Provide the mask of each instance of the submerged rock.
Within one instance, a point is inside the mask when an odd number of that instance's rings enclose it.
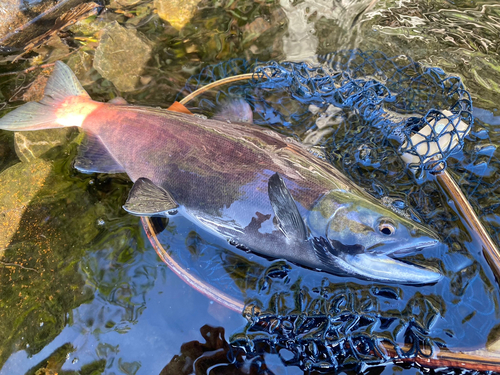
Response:
[[[149,59],[151,54],[152,48],[139,34],[135,29],[127,29],[121,26],[115,21],[110,24],[104,29],[100,44],[96,50],[93,65],[96,70],[105,78],[109,80],[115,85],[118,90],[126,92],[135,90],[138,86],[143,68]]]
[[[0,193],[0,259],[12,238],[17,232],[22,217],[28,205],[33,198],[42,187],[51,170],[51,163],[39,159],[29,163],[19,163],[7,169],[0,174],[0,186],[2,186]],[[24,181],[21,187],[19,181]]]
[[[45,63],[51,63],[63,59],[70,54],[70,49],[57,35],[53,35],[47,42],[42,42],[44,44],[34,49],[35,53],[36,51]]]
[[[109,7],[112,8],[119,8],[132,6],[137,4],[142,0],[111,0],[110,3]]]
[[[93,62],[93,56],[83,50],[79,50],[79,51],[73,54],[68,61],[67,64],[75,74],[80,82],[83,86],[88,85],[94,82],[94,80],[91,76],[92,72],[96,72],[92,70]]]
[[[39,157],[54,147],[67,144],[69,135],[74,130],[70,129],[59,129],[34,132],[16,132],[14,138],[15,151],[21,162],[16,164],[5,170],[0,174],[0,186],[2,186],[0,193],[0,258],[3,253],[1,250],[6,249],[12,238],[16,233],[20,225],[22,216],[32,200],[43,186],[52,169],[52,163],[39,158]],[[24,181],[20,185],[19,181]]]
[[[22,25],[28,21],[28,19],[20,10],[20,0],[3,0],[0,5],[0,40],[6,35],[14,31],[18,27]]]
[[[154,4],[158,11],[158,15],[164,20],[170,23],[175,29],[180,30],[189,22],[193,15],[195,11],[200,0],[155,0]]]
[[[70,135],[74,130],[70,128],[65,128],[61,129],[51,129],[34,132],[15,132],[15,146],[16,154],[22,162],[30,162],[34,161],[51,149],[55,147],[67,144]]]

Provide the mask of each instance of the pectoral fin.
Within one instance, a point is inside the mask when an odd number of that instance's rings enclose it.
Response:
[[[347,263],[361,276],[365,278],[389,282],[397,282],[405,284],[429,284],[436,283],[442,276],[438,273],[425,268],[403,262],[389,257],[385,255],[378,255],[363,253],[364,254],[350,255],[343,256],[343,260]]]
[[[268,186],[268,193],[271,204],[280,229],[287,238],[301,241],[305,241],[307,238],[307,233],[305,225],[294,200],[284,182],[277,172],[269,179]]]
[[[150,180],[146,178],[140,178],[134,184],[130,192],[127,200],[123,208],[128,212],[134,215],[141,216],[153,216],[161,214],[179,207],[179,206],[166,190],[156,185]]]

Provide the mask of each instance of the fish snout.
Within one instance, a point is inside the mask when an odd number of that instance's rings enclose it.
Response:
[[[441,243],[438,234],[431,229],[426,227],[420,226],[415,225],[410,231],[410,236],[415,239],[417,243],[421,245],[415,246],[420,248],[432,246]]]
[[[403,256],[408,255],[424,248],[435,246],[441,242],[438,235],[432,230],[428,228],[418,225],[413,225],[407,229],[407,233],[403,234],[406,238],[406,240],[403,240],[396,244],[394,244],[392,255],[396,256]]]

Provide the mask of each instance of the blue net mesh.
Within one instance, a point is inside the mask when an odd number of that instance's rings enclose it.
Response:
[[[446,75],[441,69],[426,67],[402,56],[390,58],[379,52],[365,52],[354,50],[339,52],[318,57],[319,65],[290,62],[260,64],[256,61],[235,60],[207,68],[198,75],[191,78],[184,89],[183,94],[219,79],[249,72],[254,73],[254,79],[246,85],[229,88],[226,94],[244,96],[261,114],[260,124],[267,125],[275,123],[289,126],[295,122],[306,123],[311,120],[311,111],[297,111],[297,105],[290,107],[292,101],[317,107],[316,115],[324,115],[329,106],[352,112],[362,124],[380,130],[379,139],[394,138],[400,143],[398,153],[405,155],[409,167],[415,171],[437,171],[443,169],[449,156],[461,150],[465,136],[469,133],[473,123],[471,98],[459,77]],[[206,110],[215,107],[212,102],[201,102],[199,107]],[[219,92],[216,104],[220,104],[220,96],[225,93]],[[289,94],[286,99],[281,95],[284,90]]]
[[[377,51],[348,50],[317,57],[318,64],[291,62],[266,62],[234,60],[209,67],[189,79],[178,99],[212,82],[250,72],[253,79],[227,83],[201,95],[188,104],[193,111],[211,115],[228,100],[235,97],[244,98],[253,108],[254,123],[296,138],[345,172],[354,182],[366,188],[394,210],[413,215],[412,205],[428,225],[439,231],[450,248],[448,256],[439,261],[440,269],[449,270],[449,296],[439,297],[435,294],[406,296],[396,287],[379,288],[326,282],[320,287],[311,282],[294,280],[277,287],[276,279],[269,281],[268,270],[254,269],[256,290],[244,289],[247,297],[256,296],[254,301],[247,301],[247,325],[244,332],[232,336],[232,345],[246,353],[248,358],[266,353],[278,353],[284,363],[298,366],[305,370],[354,369],[385,363],[391,358],[409,358],[429,356],[441,348],[473,341],[472,334],[463,327],[462,318],[455,310],[477,312],[479,300],[493,308],[495,290],[481,272],[481,268],[460,241],[452,215],[446,208],[439,191],[434,184],[415,185],[415,177],[422,182],[429,173],[438,172],[449,165],[463,173],[462,184],[471,199],[481,204],[497,188],[498,172],[488,148],[489,138],[481,129],[473,128],[472,101],[460,78],[415,62],[406,56],[388,57]],[[433,326],[448,309],[447,322],[456,328],[452,334],[443,330],[434,333]],[[493,214],[500,206],[499,198],[484,203],[483,215]],[[381,295],[399,306],[400,310],[383,311],[382,305],[377,303]],[[483,140],[484,145],[463,141],[467,136],[471,141]],[[491,327],[479,316],[485,326],[480,329],[487,332]],[[392,348],[392,354],[382,350],[382,344]],[[490,229],[499,233],[500,227]],[[253,303],[260,308],[252,310]],[[482,173],[477,171],[486,165]]]

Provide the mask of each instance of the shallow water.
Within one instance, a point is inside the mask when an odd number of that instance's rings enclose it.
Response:
[[[446,275],[443,281],[433,286],[414,287],[390,285],[322,274],[240,252],[230,253],[227,245],[176,217],[160,237],[168,251],[194,274],[250,306],[259,306],[263,312],[261,320],[228,310],[186,285],[159,259],[144,233],[139,219],[128,215],[121,208],[132,185],[125,175],[83,175],[72,168],[80,137],[76,131],[48,131],[15,135],[0,131],[0,226],[0,374],[34,373],[40,369],[55,373],[155,374],[180,353],[193,359],[202,357],[193,341],[205,342],[202,326],[224,327],[226,340],[251,350],[261,349],[268,369],[273,373],[302,373],[296,362],[284,368],[282,360],[293,362],[284,352],[270,355],[269,342],[282,343],[278,330],[287,325],[287,317],[308,313],[303,335],[324,333],[324,317],[334,312],[337,339],[340,344],[364,337],[404,344],[419,339],[426,343],[419,349],[446,347],[457,350],[481,349],[497,342],[500,314],[498,286],[476,243],[470,239],[434,181],[417,181],[406,171],[394,148],[366,138],[362,143],[375,159],[359,157],[359,144],[337,143],[354,129],[347,127],[326,134],[319,143],[325,145],[333,163],[375,196],[413,208],[425,224],[440,232],[445,245],[409,259],[435,265]],[[498,106],[500,5],[490,2],[319,1],[193,1],[188,16],[169,10],[170,22],[160,19],[161,5],[148,1],[133,2],[113,1],[97,16],[83,21],[12,63],[13,54],[0,56],[0,115],[40,94],[42,68],[28,69],[60,59],[69,63],[94,100],[106,101],[120,95],[134,104],[164,107],[186,94],[185,81],[205,67],[236,58],[252,61],[287,60],[317,62],[317,55],[348,49],[379,50],[387,56],[405,55],[422,64],[440,67],[447,73],[461,77],[474,102],[475,124],[462,152],[449,160],[449,169],[461,185],[498,245],[500,228],[499,153],[496,146],[500,139]],[[258,123],[300,140],[311,140],[319,129],[292,116],[286,124],[274,122],[272,117],[256,116]],[[424,373],[425,369],[390,364],[385,367],[344,367],[345,371]],[[295,102],[282,97],[282,93],[271,93],[267,98],[295,114],[302,108]],[[373,363],[373,355],[345,354],[344,363]],[[116,46],[101,30],[118,30]],[[313,360],[319,348],[311,345],[303,350]],[[193,101],[193,108],[210,112],[215,109]],[[218,362],[205,353],[208,369]],[[358,119],[346,113],[347,124],[357,124]],[[215,101],[214,93],[206,93],[204,99]],[[207,345],[206,352],[219,349]]]

